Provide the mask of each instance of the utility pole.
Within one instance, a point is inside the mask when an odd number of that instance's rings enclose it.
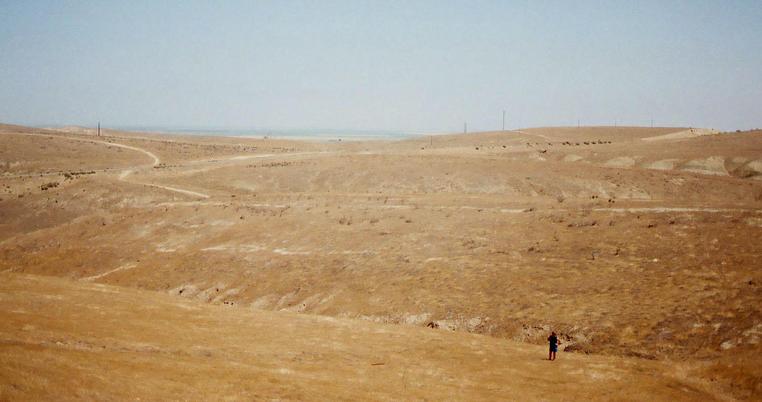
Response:
[[[505,120],[506,112],[504,109],[502,112],[502,131],[505,131]]]
[[[467,134],[467,122],[464,122],[464,134]]]
[[[581,120],[577,119],[577,127],[580,128],[580,121]]]
[[[650,125],[652,129],[653,127],[653,118],[651,118],[651,120]]]
[[[101,136],[100,123],[101,122],[98,122],[97,127],[97,136],[99,137]]]

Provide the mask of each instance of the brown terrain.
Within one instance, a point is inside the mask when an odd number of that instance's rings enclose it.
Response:
[[[317,142],[171,135],[104,130],[99,138],[93,130],[74,127],[50,130],[0,124],[0,400],[54,399],[507,400],[762,400],[762,289],[762,131],[720,133],[709,129],[609,127],[542,128],[373,142]],[[563,341],[557,362],[547,362],[545,339],[553,329]]]

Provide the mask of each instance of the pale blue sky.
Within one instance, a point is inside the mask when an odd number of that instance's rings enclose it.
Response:
[[[652,116],[657,125],[688,125],[728,129],[762,127],[762,1],[430,1],[313,1],[205,1],[0,1],[0,121],[24,124],[92,124],[99,120],[107,126],[326,128],[429,131],[459,131],[466,120],[471,130],[499,129],[502,109],[507,109],[507,127],[588,124],[648,125]]]

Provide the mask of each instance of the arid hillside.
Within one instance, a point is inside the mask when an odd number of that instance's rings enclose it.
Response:
[[[105,315],[111,308],[93,289],[119,289],[116,299],[175,304],[236,317],[219,326],[230,332],[246,317],[275,320],[281,325],[304,325],[305,337],[342,325],[346,339],[362,339],[345,353],[332,350],[334,359],[348,359],[374,343],[361,332],[386,328],[390,350],[403,350],[403,337],[491,345],[485,355],[494,357],[500,347],[537,356],[537,380],[521,380],[525,387],[544,385],[542,345],[550,329],[560,333],[566,353],[559,358],[569,365],[600,359],[615,362],[652,378],[640,388],[645,398],[724,399],[762,399],[761,367],[747,356],[762,352],[762,271],[762,131],[722,133],[710,129],[609,127],[552,128],[423,137],[397,142],[303,142],[268,139],[180,136],[103,130],[100,138],[90,129],[41,130],[15,126],[0,126],[0,271],[15,286],[3,288],[2,299],[28,304],[18,289],[29,286],[29,296],[41,300],[54,289],[75,294],[65,304],[102,306]],[[534,394],[496,374],[474,374],[467,386],[535,399],[564,399],[541,390]],[[422,398],[426,395],[388,393],[378,384],[365,385],[368,397],[380,399]],[[41,303],[31,316],[18,315],[4,305],[2,314],[21,322],[49,315],[50,304]],[[443,378],[421,380],[421,387],[448,394]],[[134,325],[153,325],[117,305],[112,309]],[[181,307],[168,307],[166,321],[185,326]],[[17,356],[35,356],[35,346],[6,347]],[[64,367],[76,352],[51,349]],[[247,350],[241,339],[231,339],[229,354]],[[306,376],[303,389],[284,399],[309,399]],[[79,339],[64,327],[71,319],[59,318],[61,335]],[[159,353],[145,358],[160,366],[168,355]],[[475,391],[455,399],[495,398]],[[326,395],[351,399],[351,390],[335,391]],[[212,339],[211,329],[198,328],[199,339]],[[102,390],[108,382],[92,382],[88,387]],[[90,343],[106,334],[95,328]],[[190,342],[176,351],[189,354]],[[298,348],[297,341],[276,347]],[[688,388],[670,383],[685,380]]]
[[[370,400],[638,400],[649,401],[718,400],[709,388],[692,378],[686,365],[606,356],[567,355],[553,363],[543,360],[545,348],[482,336],[292,313],[218,307],[146,291],[59,279],[0,273],[0,337],[0,400],[137,400]]]

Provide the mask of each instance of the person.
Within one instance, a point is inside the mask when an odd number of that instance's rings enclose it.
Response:
[[[547,339],[549,343],[549,356],[548,360],[552,361],[555,360],[556,356],[557,349],[560,342],[557,337],[555,332],[551,332],[551,334]]]

